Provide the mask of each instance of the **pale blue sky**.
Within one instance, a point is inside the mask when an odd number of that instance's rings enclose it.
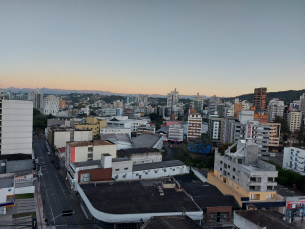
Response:
[[[154,93],[165,94],[175,88],[182,94],[194,94],[199,93],[205,95],[233,96],[252,92],[255,87],[267,86],[269,91],[274,91],[305,88],[305,0],[240,0],[200,0],[187,1],[173,0],[162,0],[82,1],[54,1],[13,1],[0,1],[0,76],[2,87],[45,87],[67,89],[87,89],[102,90],[121,93]]]

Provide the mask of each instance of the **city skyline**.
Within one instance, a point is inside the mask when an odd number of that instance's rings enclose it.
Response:
[[[305,1],[295,1],[291,2],[270,0],[271,1],[234,1],[222,2],[194,1],[190,4],[182,1],[155,1],[151,2],[135,1],[119,1],[115,2],[97,1],[86,2],[58,1],[47,2],[27,1],[9,1],[1,3],[0,20],[3,26],[0,32],[0,44],[6,44],[1,47],[0,58],[0,66],[1,88],[15,87],[26,88],[57,88],[71,90],[97,90],[128,94],[156,94],[165,95],[176,87],[181,95],[195,95],[198,91],[200,95],[228,97],[252,93],[254,88],[267,87],[268,91],[301,90],[303,86],[300,82],[304,81],[305,40],[304,15]]]

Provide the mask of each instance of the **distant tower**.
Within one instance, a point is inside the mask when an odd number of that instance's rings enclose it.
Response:
[[[254,89],[253,102],[253,106],[254,106],[256,110],[261,110],[266,111],[267,92],[267,88],[265,87],[261,87],[263,88],[256,88]]]

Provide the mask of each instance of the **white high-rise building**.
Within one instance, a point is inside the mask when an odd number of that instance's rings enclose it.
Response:
[[[284,102],[279,100],[280,99],[273,98],[275,99],[270,100],[267,108],[268,118],[268,122],[272,122],[275,118],[277,116],[278,116],[282,118],[284,113],[284,109],[285,107]]]
[[[292,111],[288,113],[288,122],[290,131],[298,131],[300,129],[301,123],[301,116],[302,116],[300,111]]]
[[[170,113],[169,111],[170,115],[173,111],[174,104],[175,105],[177,105],[179,101],[179,93],[180,92],[176,91],[176,87],[175,90],[170,92],[170,93],[167,94],[167,106],[169,110],[170,108]]]
[[[32,139],[33,117],[33,102],[29,101],[17,100],[4,100],[3,93],[0,92],[0,155],[13,154],[32,154]]]
[[[43,108],[44,103],[43,105],[43,93],[40,92],[38,88],[36,90],[29,92],[28,91],[28,95],[27,100],[32,101],[33,101],[33,107],[40,110],[41,112]]]
[[[175,125],[170,125],[168,135],[168,139],[169,141],[173,141],[182,142],[183,141],[184,129],[181,125],[182,124],[173,124]]]
[[[285,147],[284,150],[283,159],[283,163],[282,168],[285,169],[290,169],[301,174],[301,175],[305,175],[305,170],[304,166],[305,162],[304,157],[305,159],[305,147]]]
[[[46,115],[53,114],[51,115],[56,116],[59,110],[59,100],[56,96],[52,95],[50,95],[45,98],[45,102],[43,110],[44,115]]]

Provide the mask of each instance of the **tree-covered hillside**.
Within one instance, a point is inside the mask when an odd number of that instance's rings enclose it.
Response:
[[[293,90],[274,92],[267,92],[267,101],[268,101],[274,98],[277,98],[283,101],[286,105],[294,100],[299,100],[302,93],[305,93],[305,89],[302,90]],[[223,98],[223,100],[228,101],[234,100],[234,98],[238,98],[241,100],[247,100],[251,102],[252,102],[253,98],[253,93],[251,94],[247,94],[234,97],[227,98]]]

